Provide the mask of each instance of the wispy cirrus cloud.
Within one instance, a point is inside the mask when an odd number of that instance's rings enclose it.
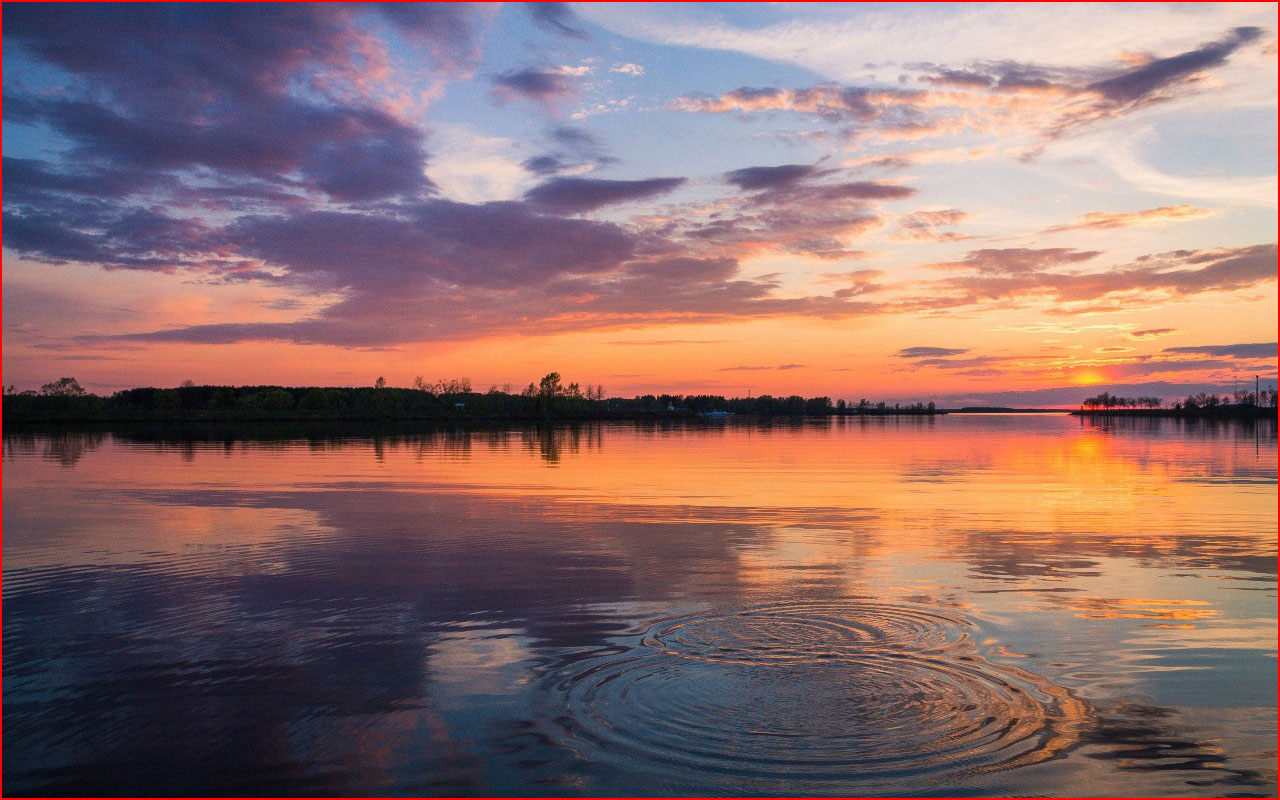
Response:
[[[591,37],[581,28],[581,22],[568,4],[560,2],[534,2],[525,4],[524,7],[532,20],[543,29],[565,37],[585,41]]]
[[[795,363],[788,363],[775,366],[761,366],[741,365],[729,367],[719,368],[718,371],[726,372],[739,371],[782,371],[805,368],[808,365]]]
[[[858,140],[915,140],[974,134],[992,137],[1022,136],[1028,140],[1023,157],[1036,156],[1046,144],[1082,127],[1134,112],[1150,105],[1195,92],[1205,72],[1224,65],[1234,53],[1264,35],[1261,27],[1240,25],[1216,39],[1174,55],[1151,58],[1139,66],[1112,63],[1089,66],[1053,67],[1013,60],[978,60],[962,66],[910,64],[926,88],[834,84],[805,87],[742,87],[716,95],[684,95],[671,102],[670,109],[698,113],[732,113],[747,116],[783,111],[807,115],[843,129],[845,135]]]
[[[1214,215],[1211,210],[1183,204],[1174,206],[1167,206],[1135,212],[1091,212],[1069,223],[1045,228],[1043,233],[1054,233],[1079,230],[1102,230],[1135,226],[1159,226],[1171,223],[1205,218]]]
[[[1154,328],[1131,331],[1127,334],[1134,339],[1152,339],[1159,338],[1175,334],[1181,332],[1181,329],[1167,328]]]

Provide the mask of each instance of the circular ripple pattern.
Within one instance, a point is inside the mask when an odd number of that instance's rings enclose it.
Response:
[[[1045,760],[1072,743],[1071,721],[1083,714],[1083,705],[1061,689],[1023,671],[993,665],[977,655],[965,620],[930,609],[868,601],[864,603],[772,605],[667,621],[651,627],[640,648],[575,672],[561,687],[568,697],[570,731],[599,750],[597,756],[703,775],[783,780],[863,782],[952,771],[992,771]]]

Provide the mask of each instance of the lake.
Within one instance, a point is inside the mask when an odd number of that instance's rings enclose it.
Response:
[[[1052,795],[1274,796],[1276,792],[1276,424],[955,414],[947,416],[599,425],[248,440],[179,440],[125,432],[4,433],[3,550],[4,784],[7,794]]]

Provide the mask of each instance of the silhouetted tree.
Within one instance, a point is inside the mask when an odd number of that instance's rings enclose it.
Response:
[[[84,397],[87,393],[73,377],[63,377],[56,381],[42,385],[39,394],[43,396],[60,397]]]
[[[565,390],[561,383],[561,375],[557,372],[551,372],[542,378],[538,387],[538,395],[542,397],[549,398],[563,395]]]

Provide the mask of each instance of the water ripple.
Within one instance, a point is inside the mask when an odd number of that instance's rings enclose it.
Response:
[[[851,601],[843,603],[793,603],[758,606],[663,621],[651,627],[638,647],[562,676],[558,688],[567,699],[569,713],[562,723],[578,748],[599,750],[591,756],[660,765],[669,770],[710,773],[740,778],[865,782],[950,771],[972,773],[1005,769],[1050,759],[1078,741],[1088,710],[1082,702],[1037,675],[987,662],[975,649],[966,619],[932,609],[892,603]]]

